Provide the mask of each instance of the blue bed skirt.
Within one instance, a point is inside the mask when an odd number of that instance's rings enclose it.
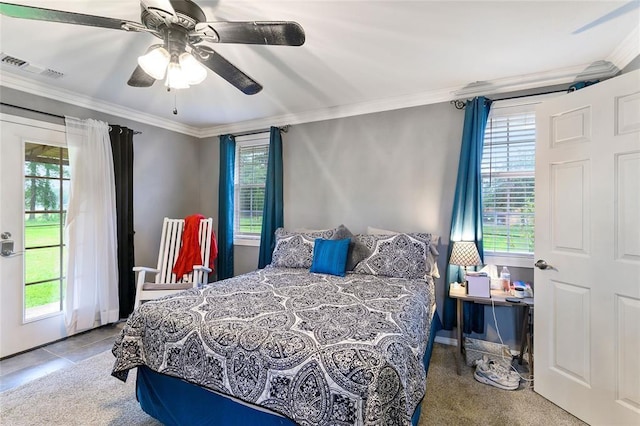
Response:
[[[187,425],[191,426],[208,425],[241,426],[251,425],[272,426],[297,426],[292,420],[264,411],[247,406],[180,379],[155,372],[144,366],[140,366],[137,373],[136,390],[137,398],[143,410],[148,414],[166,425]],[[442,327],[438,314],[435,312],[431,327],[430,336],[423,360],[426,370],[428,371],[435,335]],[[419,404],[412,418],[412,425],[417,426],[421,411],[421,404]]]

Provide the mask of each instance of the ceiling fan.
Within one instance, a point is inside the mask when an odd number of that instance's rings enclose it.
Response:
[[[223,43],[301,46],[305,41],[304,29],[297,22],[273,21],[260,22],[250,21],[243,22],[207,21],[203,10],[191,0],[140,0],[141,8],[141,23],[120,19],[0,2],[0,14],[15,18],[56,22],[121,30],[135,32],[148,32],[161,39],[162,43],[152,45],[145,55],[139,57],[137,66],[128,81],[128,85],[135,87],[151,87],[155,81],[164,79],[168,89],[185,88],[201,82],[206,78],[206,67],[216,73],[245,94],[252,95],[262,90],[262,86],[204,43]]]
[[[608,21],[623,15],[634,10],[640,6],[640,0],[632,0],[628,2],[608,13],[585,25],[572,32],[572,34],[578,34],[588,30],[604,23]]]

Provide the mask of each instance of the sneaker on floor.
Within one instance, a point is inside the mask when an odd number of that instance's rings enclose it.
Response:
[[[497,387],[506,390],[514,390],[519,387],[520,379],[518,374],[499,364],[489,359],[485,356],[482,360],[477,360],[476,369],[474,373],[474,377],[477,381]]]

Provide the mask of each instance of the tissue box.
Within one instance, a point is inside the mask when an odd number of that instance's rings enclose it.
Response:
[[[467,276],[467,295],[477,297],[483,297],[490,298],[490,278],[485,276]]]

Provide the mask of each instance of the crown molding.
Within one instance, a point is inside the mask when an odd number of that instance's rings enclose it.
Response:
[[[451,97],[451,88],[408,95],[371,101],[348,105],[337,106],[298,113],[293,113],[218,126],[202,129],[203,138],[227,134],[238,133],[277,126],[301,124],[348,117],[366,114],[400,109],[449,101]]]
[[[465,99],[480,95],[485,96],[571,83],[577,80],[589,80],[612,77],[620,71],[617,66],[607,61],[598,61],[591,64],[586,64],[545,72],[528,74],[519,76],[474,83],[464,86],[430,91],[350,105],[346,105],[311,111],[301,113],[289,114],[213,127],[202,129],[202,137],[208,137],[226,134],[238,133],[275,126],[292,125],[354,116],[450,101],[454,99]]]
[[[609,78],[615,76],[620,70],[617,66],[608,61],[598,61],[591,64],[586,64],[545,72],[535,73],[487,81],[481,81],[472,83],[456,91],[452,92],[454,99],[462,99],[471,98],[477,96],[484,96],[502,93],[514,92],[531,89],[575,82],[579,80],[590,80],[604,78]]]
[[[28,78],[11,73],[5,70],[0,70],[0,85],[25,92],[78,106],[150,125],[161,128],[197,137],[201,137],[201,129],[175,122],[123,106],[76,93],[68,90],[53,87]]]
[[[632,31],[614,51],[609,56],[607,60],[615,65],[618,69],[622,70],[634,59],[640,54],[640,26],[636,26]]]

